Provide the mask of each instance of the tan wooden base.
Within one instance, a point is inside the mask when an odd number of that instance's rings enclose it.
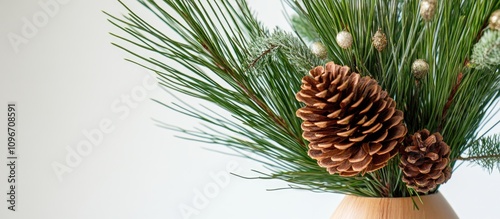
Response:
[[[415,209],[412,201],[410,197],[404,198],[380,198],[362,197],[347,195],[341,202],[330,219],[457,219],[458,217],[447,201],[440,193],[430,195],[422,196],[421,197],[423,204],[419,201],[418,197],[413,197],[419,208],[419,210]]]

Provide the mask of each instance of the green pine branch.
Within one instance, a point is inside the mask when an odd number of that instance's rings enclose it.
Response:
[[[474,45],[478,48],[489,13],[500,7],[500,2],[487,0],[469,1],[439,1],[434,18],[426,23],[419,15],[419,0],[404,1],[396,0],[364,0],[312,1],[284,0],[298,13],[292,20],[299,36],[278,29],[272,32],[263,27],[243,0],[231,2],[215,1],[166,0],[161,2],[152,0],[136,0],[156,18],[151,19],[122,3],[127,12],[124,16],[118,17],[108,14],[110,22],[121,30],[112,34],[118,41],[115,45],[134,56],[130,61],[157,73],[161,86],[170,91],[200,99],[207,105],[194,106],[179,99],[174,103],[157,102],[168,109],[197,119],[203,123],[200,128],[187,129],[157,121],[160,126],[177,131],[182,138],[222,146],[232,150],[231,154],[261,162],[266,170],[255,170],[257,178],[283,180],[288,184],[285,188],[353,194],[364,196],[408,196],[413,194],[401,180],[398,155],[382,170],[360,176],[347,178],[329,174],[307,155],[307,142],[302,138],[301,121],[294,114],[301,105],[294,97],[300,89],[301,79],[313,66],[325,64],[310,52],[302,37],[323,43],[328,51],[328,59],[350,67],[354,71],[375,78],[397,103],[397,108],[404,112],[409,134],[424,128],[440,132],[451,149],[452,167],[458,159],[477,160],[487,167],[498,164],[493,148],[500,150],[497,138],[484,138],[478,135],[478,130],[484,128],[487,121],[495,114],[492,110],[500,96],[500,74],[498,66],[491,65],[487,68],[472,68],[477,61],[470,62]],[[425,59],[431,68],[425,77],[418,79],[413,76],[411,66],[415,59]],[[371,38],[378,28],[387,35],[388,46],[380,52],[373,48]],[[335,35],[344,29],[353,35],[354,42],[350,49],[340,48],[336,42]],[[221,110],[233,116],[228,119]],[[482,46],[478,51],[484,51],[488,46]],[[480,139],[477,143],[469,144],[475,139]],[[165,34],[166,29],[174,33]],[[468,158],[461,155],[468,152]]]
[[[461,156],[456,159],[458,160],[472,162],[472,163],[481,167],[491,173],[496,169],[500,172],[500,137],[499,133],[494,135],[481,138],[476,141],[472,142],[469,146],[467,151],[463,157]]]
[[[500,31],[493,30],[489,30],[484,33],[481,37],[478,43],[475,44],[472,56],[472,63],[473,67],[480,69],[498,69],[500,66]]]
[[[452,149],[451,156],[454,161],[469,148],[468,142],[479,137],[478,130],[482,128],[492,129],[483,125],[495,114],[490,114],[499,96],[499,75],[498,66],[487,69],[471,69],[468,63],[474,46],[482,34],[489,15],[500,6],[499,1],[438,1],[435,17],[428,22],[423,21],[418,12],[420,1],[345,0],[335,1],[309,1],[287,0],[288,4],[302,17],[307,19],[310,26],[314,28],[311,32],[317,32],[328,50],[329,58],[337,63],[347,65],[364,75],[368,75],[378,80],[381,86],[396,100],[398,108],[404,112],[406,124],[410,134],[425,128],[434,132],[439,131]],[[401,170],[390,166],[379,171],[380,180],[399,191],[404,190],[395,176]],[[413,77],[411,66],[416,59],[424,59],[430,66],[428,74],[420,80]],[[386,34],[388,43],[384,51],[378,52],[372,46],[371,38],[379,28]],[[342,49],[336,42],[336,34],[343,30],[350,31],[354,40],[351,49]],[[490,49],[488,54],[497,50]],[[490,37],[489,42],[497,38]]]
[[[295,111],[302,106],[295,99],[295,93],[300,89],[301,79],[310,68],[321,63],[309,50],[303,41],[295,36],[279,30],[270,33],[255,19],[244,0],[232,3],[213,1],[213,2],[169,0],[160,5],[154,1],[139,0],[139,2],[162,22],[162,26],[153,26],[139,14],[123,3],[128,13],[121,18],[108,14],[110,22],[122,30],[119,34],[111,33],[121,41],[113,44],[136,57],[130,61],[156,72],[161,85],[166,89],[206,101],[211,107],[197,106],[184,102],[179,97],[175,103],[157,102],[166,108],[197,119],[203,123],[201,128],[187,129],[158,121],[159,126],[178,132],[181,138],[222,146],[234,150],[231,154],[248,158],[262,163],[266,170],[256,171],[258,178],[280,179],[289,183],[287,187],[304,189],[315,191],[345,193],[366,196],[381,196],[379,182],[368,175],[351,178],[347,178],[329,174],[307,155],[307,142],[302,138],[301,121],[295,115]],[[173,30],[177,36],[165,35],[161,30]],[[220,109],[230,113],[232,118],[221,116]],[[177,63],[178,68],[166,63]]]
[[[280,62],[280,56],[284,56],[284,58],[288,59],[288,62],[294,65],[298,72],[299,76],[303,76],[303,73],[308,71],[316,66],[324,64],[323,61],[314,55],[301,39],[291,34],[277,28],[270,36],[256,38],[249,48],[249,53],[248,68],[255,72],[255,71],[263,68],[270,63],[277,61]]]

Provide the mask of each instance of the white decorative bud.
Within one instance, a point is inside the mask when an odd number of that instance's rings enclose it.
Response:
[[[338,33],[336,37],[336,41],[339,46],[344,49],[347,49],[351,47],[353,42],[353,38],[351,34],[352,33],[350,33],[346,31],[342,31]]]
[[[436,11],[437,5],[437,0],[422,0],[420,3],[420,14],[423,19],[428,22],[429,21],[434,17]]]
[[[324,44],[318,41],[316,42],[314,42],[311,46],[311,52],[316,56],[321,59],[325,59],[327,56],[327,50]]]
[[[494,11],[491,15],[489,19],[489,28],[493,30],[500,30],[500,9]]]

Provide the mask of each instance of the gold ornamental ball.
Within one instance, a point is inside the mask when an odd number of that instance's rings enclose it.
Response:
[[[314,42],[311,46],[311,52],[316,56],[321,59],[325,59],[327,56],[327,50],[324,44],[318,41],[316,42]]]
[[[427,22],[431,20],[435,14],[437,6],[437,0],[422,0],[420,3],[420,14],[423,19]]]
[[[383,31],[379,28],[377,32],[376,32],[372,38],[372,45],[380,52],[386,48],[387,44],[387,40],[386,35],[382,32]]]
[[[500,9],[494,11],[491,15],[489,19],[489,28],[493,30],[500,30]]]
[[[424,60],[422,59],[418,59],[414,61],[411,67],[412,68],[412,72],[413,74],[416,79],[420,79],[424,77],[429,71],[429,64]]]
[[[338,33],[336,37],[336,41],[339,46],[344,49],[347,49],[351,47],[353,43],[353,39],[352,34],[346,31],[342,31]]]

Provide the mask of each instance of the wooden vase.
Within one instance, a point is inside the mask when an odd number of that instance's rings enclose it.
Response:
[[[349,195],[345,197],[332,215],[331,219],[457,219],[458,217],[452,208],[441,193],[437,193],[420,197],[423,203],[419,201],[418,197],[414,197],[415,202],[418,206],[419,210],[414,207],[411,197],[393,198],[383,198],[361,197]]]

